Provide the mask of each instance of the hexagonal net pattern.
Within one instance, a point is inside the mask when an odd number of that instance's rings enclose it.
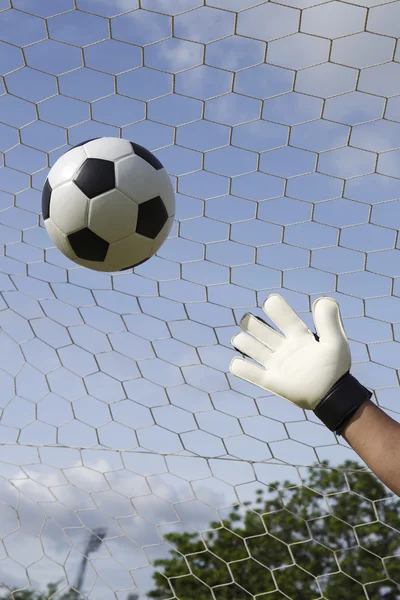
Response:
[[[338,298],[352,352],[354,375],[374,392],[373,400],[398,421],[400,278],[398,227],[400,219],[399,139],[400,131],[400,3],[377,0],[332,1],[306,0],[99,0],[0,0],[0,138],[1,326],[0,405],[0,597],[9,600],[136,600],[361,599],[394,598],[400,582],[398,550],[399,504],[388,489],[375,478],[343,438],[335,436],[311,414],[229,375],[229,364],[234,352],[229,342],[246,310],[260,316],[262,303],[272,291],[281,293],[312,329],[311,304],[320,294]],[[177,214],[172,234],[155,257],[133,271],[109,275],[77,267],[52,247],[40,214],[41,191],[50,167],[72,145],[100,136],[124,137],[153,151],[170,173],[177,193]]]

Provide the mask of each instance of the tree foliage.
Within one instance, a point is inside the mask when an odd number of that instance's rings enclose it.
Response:
[[[169,557],[155,561],[154,588],[146,595],[153,600],[281,600],[290,598],[294,600],[400,600],[400,554],[399,545],[400,515],[398,499],[391,494],[375,476],[362,469],[356,462],[348,461],[337,468],[331,468],[325,460],[321,466],[308,468],[307,480],[299,487],[289,482],[269,484],[266,495],[263,490],[258,490],[254,502],[233,507],[228,517],[219,522],[212,522],[203,534],[174,532],[163,536],[171,546]],[[58,591],[57,584],[50,584],[45,595],[32,591],[14,591],[0,597],[5,600],[78,600],[75,591]]]
[[[208,530],[201,535],[194,533],[170,533],[164,537],[172,546],[171,556],[154,562],[158,569],[154,576],[155,588],[147,596],[152,599],[207,600],[249,600],[255,597],[260,600],[316,600],[322,598],[329,600],[400,600],[400,569],[399,542],[400,518],[398,500],[371,474],[361,469],[357,463],[349,460],[336,469],[328,468],[328,461],[323,461],[322,467],[309,467],[308,480],[303,486],[295,486],[287,481],[282,484],[275,482],[268,486],[268,500],[262,490],[257,491],[255,503],[245,503],[245,511],[243,515],[239,506],[235,506],[226,520],[211,523]]]
[[[23,590],[19,591],[15,590],[8,591],[6,596],[1,596],[2,600],[81,600],[82,596],[73,590],[70,590],[65,593],[59,592],[59,584],[51,583],[47,585],[47,590],[44,594],[34,590]]]

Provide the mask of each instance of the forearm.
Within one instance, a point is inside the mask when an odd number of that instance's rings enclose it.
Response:
[[[364,402],[353,416],[343,431],[343,436],[349,444],[368,466],[377,477],[393,492],[400,497],[400,424],[395,421],[375,404],[369,400]]]

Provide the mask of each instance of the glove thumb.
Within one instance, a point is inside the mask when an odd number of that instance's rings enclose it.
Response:
[[[343,325],[341,317],[339,305],[333,298],[325,297],[320,297],[314,303],[312,309],[315,326],[321,343],[325,343],[339,347],[347,346],[348,344],[347,337]]]

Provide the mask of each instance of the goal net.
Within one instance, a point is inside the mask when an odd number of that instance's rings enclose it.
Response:
[[[230,376],[231,340],[245,311],[262,316],[261,305],[271,292],[281,293],[312,329],[311,303],[324,294],[338,299],[353,357],[352,373],[374,393],[372,400],[398,421],[399,407],[400,269],[398,231],[400,220],[400,3],[377,0],[331,1],[295,0],[0,0],[0,146],[2,165],[0,172],[0,329],[0,598],[7,600],[228,600],[394,599],[399,597],[399,501],[369,470],[342,437],[335,436],[312,414]],[[156,256],[132,272],[104,274],[77,267],[52,246],[41,217],[41,191],[50,167],[67,149],[83,140],[101,136],[123,137],[151,149],[168,169],[176,189],[177,211],[173,232]]]

